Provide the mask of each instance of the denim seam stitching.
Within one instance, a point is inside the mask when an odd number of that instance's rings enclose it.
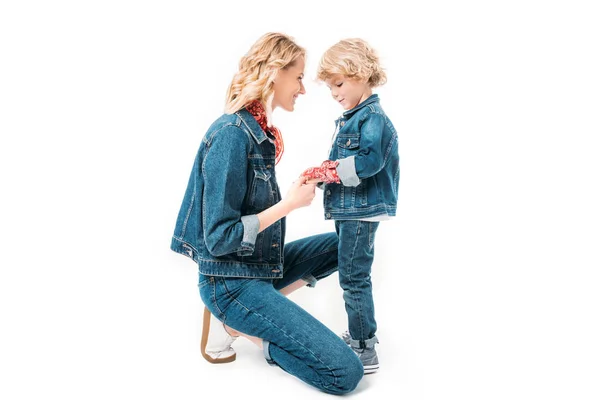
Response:
[[[245,262],[229,260],[223,260],[207,259],[202,257],[198,257],[199,260],[215,263],[225,263],[240,264],[252,266],[263,267],[263,265],[266,269],[266,267],[278,266],[281,264],[279,263],[259,263]]]
[[[193,206],[194,208],[196,193],[196,184],[194,183],[193,191],[192,194],[189,208],[188,209],[183,223],[182,230],[182,237],[184,236],[187,229],[187,225],[192,212]]]
[[[383,165],[387,164],[388,159],[392,149],[395,143],[395,140],[397,136],[397,133],[394,133],[386,149],[386,152],[383,161]]]
[[[216,291],[217,279],[213,279],[213,283],[215,283],[212,285],[213,293],[213,302],[215,306],[215,307],[219,312],[220,315],[224,322],[225,318],[224,317],[224,313],[218,305],[216,298]]]
[[[357,221],[357,230],[355,238],[355,242],[353,247],[352,256],[350,264],[351,273],[354,266],[354,260],[358,243],[361,226],[361,221]],[[356,293],[353,300],[354,300],[358,307],[358,315],[360,323],[360,331],[361,338],[364,337],[364,332],[361,302],[357,300]],[[350,277],[351,285],[355,286],[354,285],[354,281]],[[349,277],[353,276],[350,272]]]

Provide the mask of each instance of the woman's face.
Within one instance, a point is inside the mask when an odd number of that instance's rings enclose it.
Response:
[[[285,69],[279,70],[273,84],[273,92],[272,109],[279,107],[287,111],[293,111],[294,109],[295,101],[298,95],[306,93],[302,80],[304,77],[305,62],[303,56],[297,59]]]

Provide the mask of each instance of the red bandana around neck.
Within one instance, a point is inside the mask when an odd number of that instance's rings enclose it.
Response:
[[[262,103],[258,100],[254,100],[246,106],[246,108],[259,124],[263,131],[272,135],[274,139],[276,152],[275,157],[275,163],[277,164],[280,160],[283,154],[284,146],[282,137],[280,131],[274,126],[269,127],[267,124],[267,118],[266,111]]]

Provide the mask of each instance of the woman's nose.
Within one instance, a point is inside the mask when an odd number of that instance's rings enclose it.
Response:
[[[301,94],[305,94],[306,92],[305,86],[304,86],[303,82],[300,82],[300,88],[299,93]]]

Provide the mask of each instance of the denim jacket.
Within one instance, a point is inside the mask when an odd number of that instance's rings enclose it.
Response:
[[[383,111],[376,93],[352,109],[345,111],[336,122],[337,135],[335,136],[329,156],[329,160],[338,160],[337,171],[342,184],[324,184],[324,206],[325,218],[337,220],[370,218],[380,216],[395,216],[397,207],[399,180],[399,158],[397,133],[392,123]]]
[[[275,177],[275,146],[250,113],[245,108],[235,113],[223,115],[212,124],[203,138],[196,157],[178,216],[171,245],[172,250],[187,256],[197,262],[200,274],[235,277],[282,278],[283,246],[285,238],[285,217],[258,233],[259,223],[257,214],[280,201],[281,196]]]

